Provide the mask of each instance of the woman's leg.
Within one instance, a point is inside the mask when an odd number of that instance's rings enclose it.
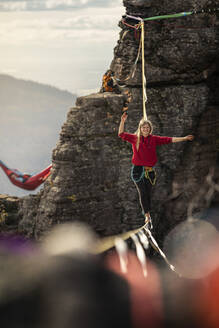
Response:
[[[155,182],[156,175],[154,170],[146,173],[143,166],[137,166],[133,165],[131,173],[131,177],[137,189],[139,196],[139,201],[143,212],[145,217],[145,223],[150,223],[150,227],[152,230],[152,223],[150,215],[151,203],[151,194],[152,186]]]
[[[143,179],[138,182],[135,182],[136,187],[138,191],[140,204],[142,209],[142,210],[146,216],[147,217],[149,218],[150,217],[151,201],[151,193],[152,185],[148,179],[144,177]]]

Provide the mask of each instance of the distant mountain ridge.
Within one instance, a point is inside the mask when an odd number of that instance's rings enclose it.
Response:
[[[6,162],[8,165],[30,173],[33,173],[48,165],[51,161],[52,150],[56,145],[61,127],[66,118],[67,111],[74,105],[76,99],[76,95],[64,90],[51,86],[32,81],[19,79],[0,73],[0,159]],[[15,187],[4,177],[2,172],[0,172],[0,193],[8,193],[16,195],[26,194]]]
[[[29,80],[25,80],[16,78],[5,74],[0,74],[0,105],[2,105],[4,101],[6,105],[10,106],[15,100],[18,101],[23,100],[22,96],[26,96],[28,101],[32,96],[36,99],[39,95],[41,98],[45,97],[45,99],[54,98],[58,98],[59,102],[63,101],[65,102],[67,98],[72,98],[76,99],[76,95],[69,92],[65,90],[61,90],[53,86],[47,85],[48,84],[43,84]],[[8,98],[9,94],[14,96],[12,98]],[[23,102],[22,105],[26,105]]]

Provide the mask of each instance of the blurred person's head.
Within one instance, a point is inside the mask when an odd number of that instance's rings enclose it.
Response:
[[[1,325],[8,328],[36,328],[58,328],[121,327],[121,323],[126,327],[131,327],[129,304],[130,306],[129,288],[127,282],[116,274],[105,268],[101,257],[92,254],[92,247],[96,241],[95,237],[88,229],[78,225],[62,225],[44,241],[42,247],[38,247],[36,252],[24,253],[19,253],[0,247],[0,307]]]

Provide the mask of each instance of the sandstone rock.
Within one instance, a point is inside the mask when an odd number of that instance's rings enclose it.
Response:
[[[13,234],[18,232],[17,227],[18,229],[18,224],[21,218],[19,214],[19,205],[20,201],[18,197],[12,197],[8,195],[0,195],[0,232],[5,234],[5,233],[9,234],[7,233]]]

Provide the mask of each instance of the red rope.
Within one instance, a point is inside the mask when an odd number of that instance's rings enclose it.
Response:
[[[122,23],[127,26],[133,28],[137,30],[139,29],[139,24],[134,25],[134,26],[127,23],[123,20],[122,19]]]

